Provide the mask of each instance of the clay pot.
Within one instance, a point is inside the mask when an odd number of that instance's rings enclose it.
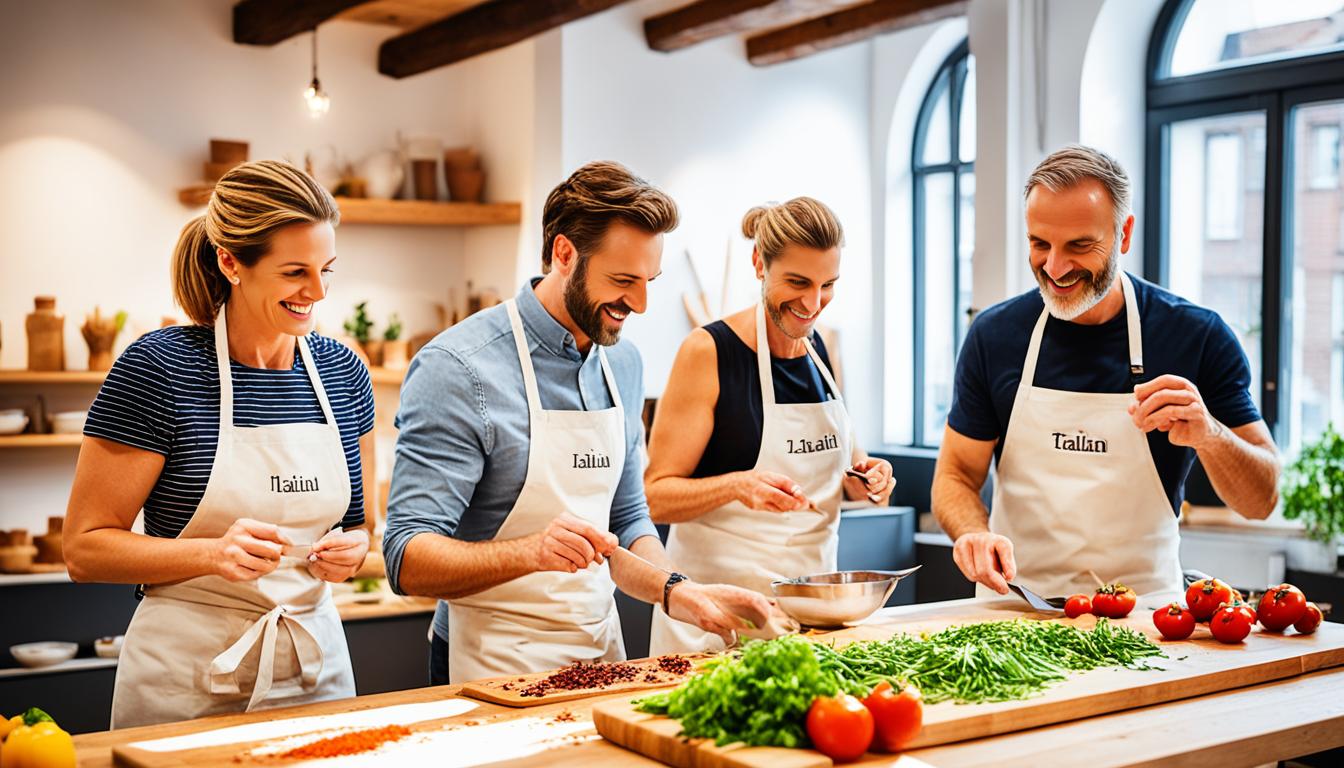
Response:
[[[35,310],[26,317],[26,328],[28,343],[28,369],[32,371],[65,371],[64,344],[64,317],[55,313],[56,298],[49,296],[39,296],[34,299]]]
[[[438,200],[438,165],[436,160],[430,159],[416,159],[411,161],[413,176],[414,195],[417,200]]]
[[[384,340],[382,346],[382,364],[384,368],[395,370],[403,370],[408,367],[410,354],[410,340]]]
[[[384,340],[370,340],[359,344],[368,358],[368,365],[372,367],[379,367],[383,365],[383,354]]]
[[[450,200],[457,202],[469,202],[478,203],[482,200],[485,177],[484,171],[477,169],[451,169],[447,172]]]
[[[210,139],[210,148],[211,162],[218,164],[229,164],[230,167],[247,161],[249,146],[247,142],[231,140]]]
[[[36,556],[34,562],[45,564],[59,564],[64,562],[62,548],[62,535],[59,531],[42,535],[34,538],[36,549]]]
[[[474,149],[467,147],[446,150],[443,155],[443,159],[445,170],[454,169],[461,170],[480,169],[479,156]]]
[[[203,165],[203,178],[208,182],[214,183],[219,181],[227,172],[242,162],[225,162],[221,163],[213,162],[205,162]]]

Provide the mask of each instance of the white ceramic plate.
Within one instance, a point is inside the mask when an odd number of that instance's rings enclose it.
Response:
[[[61,663],[74,657],[79,649],[77,643],[48,641],[15,645],[10,647],[10,653],[23,665],[30,668],[43,667]]]
[[[116,635],[118,636],[100,638],[94,642],[94,646],[95,654],[101,658],[117,658],[122,647],[124,639],[124,635]]]

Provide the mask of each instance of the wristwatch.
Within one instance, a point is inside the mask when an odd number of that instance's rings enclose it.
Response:
[[[670,616],[669,603],[669,599],[672,588],[679,583],[690,580],[683,573],[671,572],[663,588],[663,604],[664,612]]]

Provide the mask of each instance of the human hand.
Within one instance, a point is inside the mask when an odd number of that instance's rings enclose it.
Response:
[[[214,540],[215,553],[212,561],[216,574],[232,582],[251,581],[274,571],[280,562],[283,547],[291,544],[276,525],[241,517],[231,525],[224,535]]]
[[[739,473],[736,496],[741,503],[752,509],[775,512],[792,512],[807,508],[811,501],[803,494],[801,486],[783,474],[761,470],[747,470]]]
[[[535,541],[531,549],[535,571],[560,571],[574,573],[594,563],[601,564],[617,547],[619,542],[616,536],[608,531],[601,530],[584,520],[568,512],[563,512],[552,520],[542,532],[534,535]]]
[[[308,557],[308,570],[314,576],[324,581],[339,583],[351,579],[362,565],[368,552],[370,544],[367,531],[360,529],[345,531],[334,529],[314,543]]]
[[[1016,569],[1012,543],[1007,537],[989,532],[965,533],[955,540],[953,552],[954,561],[968,580],[982,584],[1000,594],[1005,596],[1009,591],[1007,583],[1016,577]]]

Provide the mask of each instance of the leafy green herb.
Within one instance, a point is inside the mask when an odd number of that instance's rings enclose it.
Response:
[[[834,674],[823,671],[812,643],[797,636],[788,636],[769,641],[752,641],[743,646],[740,658],[725,657],[705,664],[703,671],[677,689],[648,696],[636,702],[640,711],[666,715],[681,721],[683,735],[694,738],[712,738],[720,745],[741,741],[753,746],[769,745],[788,747],[809,746],[803,723],[814,698],[836,694],[842,683]]]

